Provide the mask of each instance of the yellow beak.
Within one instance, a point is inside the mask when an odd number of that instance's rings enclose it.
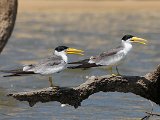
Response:
[[[144,39],[136,37],[132,37],[131,42],[134,42],[142,44],[147,44],[148,41]]]
[[[83,53],[84,51],[83,50],[79,50],[74,48],[68,48],[66,51],[67,54],[71,54],[84,55]]]

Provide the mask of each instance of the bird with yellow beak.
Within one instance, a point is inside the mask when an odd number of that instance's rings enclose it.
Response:
[[[147,44],[147,40],[137,37],[136,37],[132,35],[126,35],[122,37],[121,41],[121,45],[115,48],[104,52],[96,56],[92,56],[88,59],[83,60],[76,62],[68,63],[71,64],[79,64],[78,66],[74,66],[68,67],[73,69],[78,68],[88,68],[93,67],[104,66],[108,68],[110,70],[111,74],[115,76],[116,75],[120,75],[119,70],[118,72],[118,68],[117,66],[124,62],[125,59],[129,52],[131,51],[132,47],[132,43],[136,43],[145,44],[143,45]],[[112,71],[112,67],[114,67],[115,65],[117,73],[115,75]]]
[[[60,72],[60,71],[64,70],[68,62],[68,59],[67,54],[70,54],[83,55],[84,50],[79,50],[74,48],[70,48],[65,46],[59,46],[54,49],[54,53],[51,56],[41,60],[35,64],[25,65],[24,64],[23,70],[13,70],[9,71],[1,70],[1,72],[13,73],[11,74],[13,75],[8,75],[5,77],[16,76],[20,76],[28,74],[34,74],[49,75],[49,78],[50,86],[53,87],[52,79],[51,75],[54,73]]]

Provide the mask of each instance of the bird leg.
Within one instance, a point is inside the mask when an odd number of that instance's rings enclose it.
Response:
[[[118,70],[118,67],[116,65],[117,76],[121,76],[121,75]]]
[[[52,77],[50,75],[49,78],[50,87],[54,87],[52,80]]]
[[[112,76],[116,76],[117,75],[113,73],[113,71],[112,67],[109,67],[108,69],[110,72]]]

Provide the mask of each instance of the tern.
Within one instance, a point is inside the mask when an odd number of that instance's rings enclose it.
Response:
[[[112,75],[120,75],[119,70],[118,72],[118,67],[116,67],[125,61],[126,57],[132,49],[132,43],[134,43],[147,44],[147,40],[146,40],[142,38],[136,37],[132,35],[126,35],[122,37],[121,41],[121,45],[119,45],[119,46],[115,48],[102,53],[96,56],[92,56],[88,59],[83,60],[81,61],[70,63],[68,64],[81,64],[77,66],[74,66],[68,67],[73,69],[76,68],[87,68],[101,66],[107,66],[107,67],[110,71]],[[113,68],[115,65],[117,73],[115,74],[113,74],[112,70],[112,66]]]
[[[49,79],[50,85],[52,88],[53,86],[51,74],[59,72],[65,69],[68,62],[68,59],[67,54],[72,54],[83,55],[83,53],[84,51],[73,48],[71,48],[64,46],[59,46],[55,48],[53,55],[51,55],[51,56],[41,60],[35,64],[26,65],[22,68],[24,69],[16,70],[1,70],[1,72],[14,73],[11,75],[7,75],[10,76],[20,76],[24,74],[34,74],[49,75]]]

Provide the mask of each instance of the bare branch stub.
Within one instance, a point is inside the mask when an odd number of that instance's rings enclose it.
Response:
[[[79,96],[77,91],[72,88],[58,87],[48,87],[50,88],[46,88],[38,90],[28,92],[24,92],[12,94],[8,94],[8,96],[12,96],[18,100],[21,101],[28,101],[30,106],[32,107],[32,106],[38,102],[43,102],[41,103],[52,101],[57,101],[63,104],[68,104],[75,107],[76,109],[79,105],[80,107],[80,102],[78,101],[77,96]]]
[[[106,92],[113,92],[117,91],[118,92],[122,92],[126,93],[130,92],[150,100],[160,105],[160,98],[159,94],[160,90],[160,65],[159,65],[156,70],[143,76],[119,76],[113,77],[108,75],[97,77],[92,76],[84,83],[74,88],[63,87],[45,88],[40,90],[36,90],[27,92],[23,92],[10,94],[8,95],[11,96],[18,100],[23,101],[28,101],[30,105],[31,106],[32,106],[38,102],[43,102],[41,103],[52,101],[57,101],[63,104],[68,104],[75,107],[76,108],[81,105],[81,102],[86,99],[91,95],[93,94],[101,91]]]

